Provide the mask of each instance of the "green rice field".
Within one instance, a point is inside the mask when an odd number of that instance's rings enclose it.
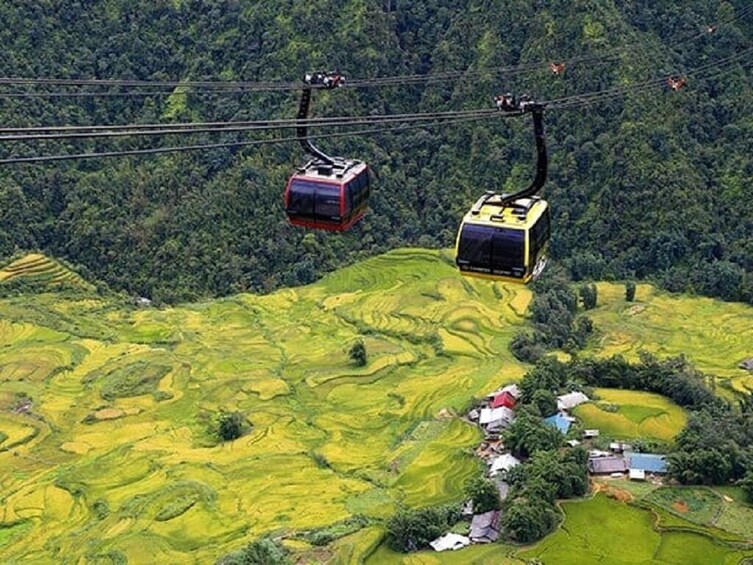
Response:
[[[87,292],[2,298],[0,302],[0,562],[87,562],[121,555],[131,562],[209,562],[259,536],[324,527],[357,514],[377,519],[390,515],[398,502],[416,506],[459,501],[464,482],[479,471],[477,461],[467,453],[480,441],[478,429],[454,417],[472,397],[520,377],[526,370],[508,352],[507,343],[523,323],[530,292],[519,287],[463,281],[437,252],[401,250],[344,269],[311,286],[281,291],[267,296],[241,295],[222,300],[165,309],[138,308]],[[216,444],[208,430],[221,410],[242,411],[254,427],[233,443]],[[358,368],[348,359],[348,347],[362,337],[368,353],[368,365]],[[34,257],[16,264],[34,268],[47,263]],[[17,410],[24,398],[32,399],[27,409]],[[25,275],[13,266],[14,278]]]
[[[596,388],[595,392],[598,396],[598,400],[575,407],[574,415],[578,417],[585,428],[598,428],[602,434],[611,438],[624,439],[642,438],[669,441],[682,430],[687,420],[687,416],[684,410],[661,395],[638,391]]]
[[[400,504],[419,506],[461,501],[463,483],[480,470],[471,450],[481,440],[478,430],[457,417],[472,397],[480,397],[500,384],[518,380],[528,369],[509,354],[508,343],[525,324],[531,291],[518,286],[461,279],[445,251],[396,250],[331,274],[315,284],[262,296],[248,294],[171,308],[139,308],[124,299],[99,296],[93,287],[55,262],[38,255],[23,258],[0,271],[0,279],[19,280],[43,272],[52,291],[59,280],[80,282],[78,292],[30,294],[0,298],[0,563],[207,563],[265,534],[293,538],[295,533],[331,526],[359,514],[373,523],[321,549],[289,538],[285,543],[314,562],[517,563],[521,549],[496,543],[447,555],[421,553],[402,559],[383,547],[381,522]],[[641,285],[636,305],[628,306],[619,297],[622,286],[601,284],[594,319],[602,337],[591,353],[632,355],[648,343],[660,354],[680,353],[681,339],[641,325],[648,321],[634,306],[668,317],[667,300],[683,304],[683,321],[662,321],[693,329],[695,298],[667,298]],[[734,359],[743,357],[752,309],[701,299],[699,308],[713,308],[739,333],[698,342],[688,356],[706,370],[722,363],[719,347]],[[216,443],[210,427],[222,411],[241,411],[251,424],[250,431],[233,443]],[[567,531],[574,532],[586,521],[598,521],[602,496],[565,506]],[[653,418],[673,434],[680,418],[664,405],[669,421],[660,420],[658,407],[642,419],[628,409],[626,419],[638,425]],[[369,357],[365,367],[354,366],[347,351],[357,339],[363,339]],[[529,550],[546,562],[561,563],[549,539]],[[672,555],[684,546],[662,534],[657,555]],[[721,513],[716,527],[731,528],[739,516]],[[737,382],[741,377],[730,367],[719,375]],[[597,556],[606,542],[588,538]],[[649,513],[626,505],[628,512]],[[628,321],[618,330],[620,316]]]
[[[625,301],[625,285],[612,283],[598,283],[598,307],[588,312],[602,335],[584,353],[604,356],[619,354],[635,361],[641,348],[662,357],[684,354],[702,371],[716,376],[722,385],[738,391],[753,392],[753,374],[737,367],[742,360],[753,357],[753,308],[746,304],[726,303],[716,299],[667,294],[645,284],[637,284],[636,301],[629,303]]]

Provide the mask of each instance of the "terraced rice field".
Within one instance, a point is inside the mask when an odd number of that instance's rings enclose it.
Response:
[[[642,349],[664,357],[684,354],[702,371],[719,377],[719,384],[741,391],[753,391],[753,374],[737,367],[740,361],[753,356],[753,308],[744,304],[727,303],[710,298],[673,295],[661,292],[649,285],[637,285],[636,302],[626,303],[624,284],[598,283],[598,307],[588,313],[601,333],[601,338],[590,346],[585,353],[603,356],[621,354],[632,360],[637,359],[638,351]]]
[[[637,564],[731,564],[740,563],[744,558],[753,556],[753,549],[741,549],[718,542],[705,531],[686,531],[688,522],[680,519],[672,528],[656,529],[656,518],[651,512],[608,497],[601,492],[590,499],[564,502],[562,506],[565,516],[562,527],[529,550],[520,552],[517,556],[528,559],[536,558],[547,564],[575,565],[605,563],[632,565]]]
[[[684,410],[661,395],[637,391],[595,388],[598,400],[578,406],[574,412],[586,428],[598,428],[602,434],[612,438],[623,439],[633,439],[640,438],[670,441],[683,429],[687,420],[687,416]]]
[[[499,384],[519,379],[527,369],[510,355],[507,344],[523,324],[531,295],[527,288],[460,279],[443,251],[398,250],[334,273],[318,283],[265,296],[248,295],[166,309],[140,308],[93,294],[85,284],[78,294],[38,294],[0,299],[0,562],[209,562],[266,533],[280,534],[328,526],[357,514],[380,519],[390,515],[399,503],[413,506],[459,501],[463,482],[478,471],[477,461],[466,453],[480,439],[477,430],[456,417],[471,397],[480,397]],[[592,313],[603,336],[596,353],[634,353],[640,345],[616,323],[621,315],[645,343],[648,332],[640,312],[630,313],[617,296],[620,285],[599,285],[601,306]],[[340,539],[321,555],[335,563],[400,561],[380,544],[382,531],[377,524]],[[519,549],[496,544],[447,555],[421,553],[402,560],[406,563],[514,563]],[[209,429],[221,410],[241,411],[253,425],[249,433],[232,443],[217,444]],[[701,307],[713,307],[744,337],[751,310],[710,301]],[[5,281],[42,271],[53,262],[34,256],[1,271]],[[687,301],[684,307],[692,317],[692,299],[668,299],[640,286],[641,307],[661,311],[665,300]],[[352,365],[347,350],[356,339],[364,339],[369,358],[365,368]],[[711,341],[693,352],[707,369],[717,358]],[[734,338],[724,342],[733,358],[742,357],[748,342]],[[662,535],[661,550],[668,555],[698,538],[677,542]],[[540,545],[544,562],[564,562],[550,545]],[[602,552],[604,539],[594,539],[592,555]],[[665,354],[683,351],[670,339]],[[572,522],[579,528],[590,510]],[[565,542],[565,554],[580,542]]]
[[[392,514],[397,504],[422,505],[460,500],[463,482],[478,471],[476,460],[464,451],[479,442],[478,430],[453,416],[474,396],[481,396],[498,384],[519,378],[526,369],[511,358],[506,345],[523,322],[529,290],[462,281],[437,252],[402,250],[378,257],[325,278],[320,283],[264,296],[246,295],[170,309],[139,309],[90,294],[70,295],[45,294],[0,299],[0,530],[0,561],[48,562],[127,558],[131,562],[208,562],[263,534],[323,527],[358,513],[379,518]],[[208,429],[221,410],[242,410],[254,427],[236,442],[217,446]],[[35,256],[3,270],[5,280],[44,268],[54,263]],[[369,357],[366,367],[353,366],[347,350],[358,337],[364,339]],[[26,397],[32,399],[28,407],[15,412]],[[362,542],[375,543],[365,531]]]
[[[77,274],[59,263],[41,254],[30,254],[8,264],[0,270],[0,283],[23,279],[30,282],[54,285],[64,283],[81,288],[94,289],[90,284]]]

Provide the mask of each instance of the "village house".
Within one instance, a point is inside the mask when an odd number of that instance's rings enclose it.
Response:
[[[562,413],[558,413],[556,414],[543,419],[543,421],[547,424],[557,428],[562,434],[567,434],[571,425],[574,422],[575,418]]]
[[[621,453],[629,451],[632,451],[633,448],[632,445],[624,442],[610,442],[609,447],[610,451],[617,453]]]
[[[516,402],[516,398],[508,391],[503,390],[497,393],[491,398],[490,407],[493,408],[497,408],[503,406],[511,409],[515,407]]]
[[[590,457],[587,464],[588,470],[593,474],[602,474],[623,473],[628,470],[628,464],[625,458],[620,456],[608,456],[606,457]]]
[[[625,454],[625,458],[628,462],[629,469],[643,470],[645,473],[660,474],[665,474],[668,470],[668,464],[665,456],[659,454],[630,452]]]
[[[493,432],[498,431],[508,426],[515,418],[513,410],[504,406],[496,408],[483,408],[480,413],[479,420],[479,424],[486,427],[487,431]]]
[[[471,524],[471,528],[469,536],[472,543],[491,543],[497,540],[500,536],[499,519],[500,512],[495,510],[480,514],[474,515]]]
[[[449,550],[457,550],[467,546],[471,543],[468,537],[453,533],[449,533],[434,540],[429,544],[434,550],[439,552]]]
[[[500,474],[505,474],[511,469],[520,464],[520,460],[508,453],[507,453],[490,460],[489,476],[493,478]]]
[[[577,406],[588,401],[588,397],[583,392],[571,392],[557,397],[557,408],[559,411],[568,410],[568,411]]]

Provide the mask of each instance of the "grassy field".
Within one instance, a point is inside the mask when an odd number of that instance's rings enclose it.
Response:
[[[525,288],[462,281],[438,252],[402,250],[342,270],[313,285],[264,296],[242,295],[222,300],[167,309],[135,308],[84,292],[78,295],[43,294],[0,299],[0,540],[0,561],[83,561],[125,556],[132,562],[208,562],[263,534],[323,527],[357,514],[379,518],[393,513],[396,504],[423,505],[460,500],[463,482],[478,471],[476,460],[465,453],[480,440],[477,429],[452,416],[473,397],[521,376],[526,369],[511,358],[506,345],[521,325],[530,294]],[[215,445],[208,429],[221,410],[242,410],[254,428],[234,443]],[[366,367],[354,367],[346,352],[357,338],[364,339],[369,357]],[[19,274],[18,265],[38,269],[54,263],[32,255],[1,272]],[[28,396],[32,403],[21,414],[13,411]],[[366,534],[360,543],[374,542]]]
[[[627,439],[642,438],[669,441],[682,430],[687,420],[687,416],[684,410],[664,397],[657,394],[636,391],[595,388],[598,400],[576,407],[574,414],[582,421],[584,428],[598,428],[602,434],[611,438]]]
[[[531,549],[518,553],[519,558],[538,558],[544,563],[568,565],[593,564],[606,562],[616,564],[714,564],[739,563],[743,558],[753,556],[753,550],[743,550],[717,542],[706,534],[682,530],[679,523],[675,528],[659,531],[655,527],[655,517],[648,511],[611,498],[601,493],[590,499],[562,503],[565,519],[561,528]]]
[[[598,307],[589,313],[601,335],[584,353],[602,355],[621,354],[632,360],[637,359],[638,350],[643,349],[663,357],[684,354],[701,370],[720,377],[719,384],[743,391],[753,391],[753,374],[737,367],[740,361],[753,356],[753,308],[744,304],[726,303],[715,299],[668,294],[658,291],[653,286],[641,284],[637,286],[636,301],[631,303],[625,302],[625,285],[610,283],[598,283]]]
[[[478,430],[455,417],[470,400],[501,384],[519,379],[527,369],[510,356],[507,344],[524,323],[531,292],[521,287],[460,279],[444,251],[398,250],[339,271],[310,286],[284,290],[266,296],[244,295],[167,309],[143,308],[98,295],[84,282],[79,291],[0,298],[0,562],[208,562],[265,533],[278,534],[327,527],[358,514],[377,519],[390,515],[399,503],[417,506],[460,500],[463,482],[478,471],[478,462],[467,452],[480,440]],[[620,285],[599,285],[601,306],[592,312],[602,336],[596,354],[622,351],[631,355],[650,338],[637,324],[643,320],[619,299]],[[396,558],[380,545],[381,530],[377,524],[340,539],[327,550],[312,548],[317,559],[343,563]],[[497,544],[442,556],[424,553],[409,557],[406,563],[503,563],[516,558],[513,548]],[[744,356],[751,309],[709,301],[739,334],[721,342],[733,358]],[[209,430],[221,410],[241,410],[254,427],[235,443],[216,444]],[[32,255],[1,271],[6,281],[31,275],[57,263]],[[639,303],[647,312],[669,300],[680,301],[688,313],[682,324],[702,323],[692,317],[694,299],[669,299],[640,286]],[[699,344],[689,355],[705,369],[718,357],[713,339]],[[367,366],[357,367],[348,359],[348,348],[362,338],[369,355]],[[626,411],[629,422],[659,419],[658,412]],[[617,331],[620,315],[643,341],[631,341],[633,334]],[[673,343],[656,349],[671,354],[681,350],[672,336],[655,334]],[[661,536],[663,551],[670,553],[683,547]]]

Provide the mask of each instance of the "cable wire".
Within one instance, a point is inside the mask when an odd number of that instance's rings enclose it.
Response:
[[[285,143],[299,141],[300,137],[287,137],[285,138],[191,145],[185,146],[163,147],[134,150],[99,152],[72,154],[23,157],[16,157],[0,159],[0,165],[44,163],[49,162],[142,155],[148,155],[177,152],[255,146]],[[463,123],[484,119],[513,117],[519,115],[495,111],[491,114],[449,120],[433,123],[373,129],[367,129],[310,136],[311,139],[337,138],[409,130],[426,128]]]

